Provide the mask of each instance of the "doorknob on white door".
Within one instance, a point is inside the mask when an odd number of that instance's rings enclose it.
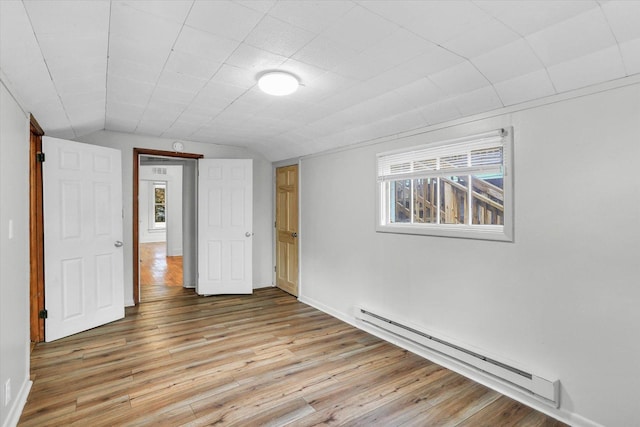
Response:
[[[123,246],[123,242],[121,241],[116,241],[114,244],[115,247],[121,247]]]
[[[254,234],[250,232],[246,232],[245,235],[246,237],[250,237]]]

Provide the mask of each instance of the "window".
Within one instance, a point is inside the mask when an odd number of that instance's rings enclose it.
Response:
[[[511,156],[513,143],[512,129],[501,129],[493,132],[396,151],[377,154],[377,176],[379,201],[377,231],[386,232],[513,241],[512,179]]]
[[[152,215],[153,219],[152,223],[154,229],[159,229],[166,228],[166,183],[153,183],[153,191],[152,195],[153,199],[153,208]]]

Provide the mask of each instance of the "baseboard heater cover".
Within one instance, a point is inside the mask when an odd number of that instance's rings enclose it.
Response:
[[[559,380],[549,380],[533,374],[524,369],[512,366],[463,347],[397,322],[363,308],[356,308],[356,318],[366,323],[377,327],[413,342],[421,346],[445,355],[457,361],[494,376],[531,394],[539,400],[555,407],[559,407]]]

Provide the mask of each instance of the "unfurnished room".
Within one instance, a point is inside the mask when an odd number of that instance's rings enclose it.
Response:
[[[317,426],[413,426],[640,427],[640,178],[640,0],[0,0],[0,426]]]

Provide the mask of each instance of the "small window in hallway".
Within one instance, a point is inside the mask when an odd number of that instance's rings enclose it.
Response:
[[[153,186],[154,191],[153,192],[154,201],[153,205],[154,209],[153,215],[154,219],[154,228],[166,228],[166,183],[154,183]]]

